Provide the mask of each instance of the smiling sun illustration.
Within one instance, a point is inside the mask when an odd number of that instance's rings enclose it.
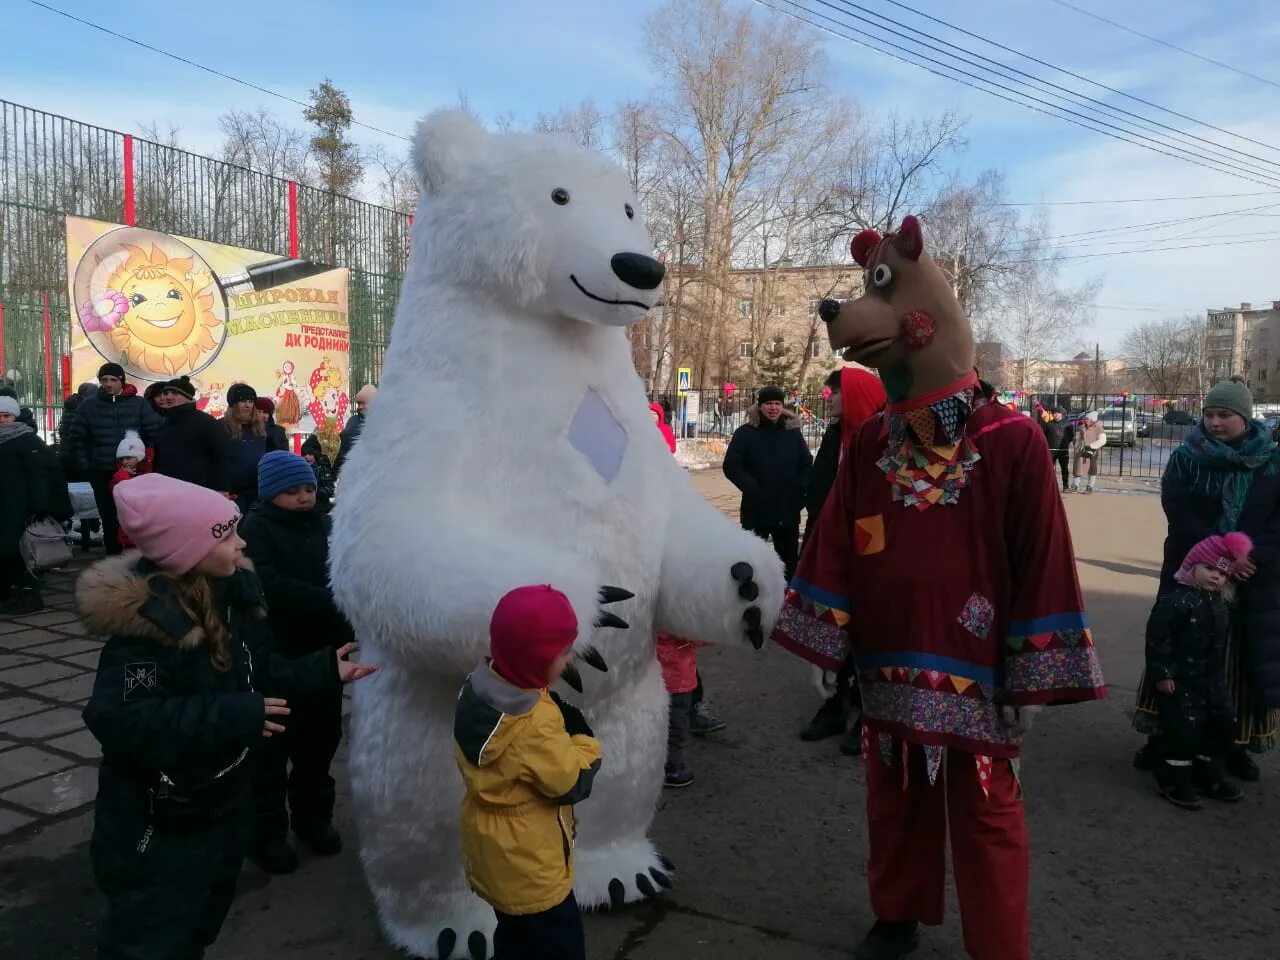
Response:
[[[115,268],[106,282],[107,289],[123,298],[124,313],[112,323],[101,325],[124,366],[169,378],[195,370],[204,356],[216,348],[220,323],[213,311],[212,279],[206,271],[193,271],[194,262],[191,257],[170,257],[159,247],[152,245],[150,252],[125,244],[121,248],[129,253]]]

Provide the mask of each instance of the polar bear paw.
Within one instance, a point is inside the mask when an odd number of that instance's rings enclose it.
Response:
[[[496,917],[491,907],[469,892],[448,898],[449,903],[428,911],[429,915],[409,925],[398,924],[389,920],[384,921],[388,939],[413,956],[422,960],[489,960],[494,954],[493,936],[496,928]]]
[[[575,896],[583,910],[616,911],[627,904],[651,899],[672,888],[674,868],[670,861],[656,851],[648,841],[628,844],[614,844],[599,850],[577,850],[575,858],[576,877]]]
[[[745,636],[756,650],[762,649],[764,641],[762,623],[763,619],[760,607],[752,603],[760,596],[760,589],[754,579],[755,573],[754,568],[748,562],[737,562],[730,569],[730,576],[739,585],[737,591],[739,598],[749,603],[742,615]]]
[[[598,597],[600,605],[593,626],[617,629],[629,629],[629,623],[610,611],[604,610],[605,606],[633,598],[634,594],[624,588],[606,585],[599,589]],[[594,647],[582,646],[576,652],[577,658],[598,671],[605,672],[609,669],[607,663]],[[565,668],[562,678],[566,684],[579,693],[584,693],[581,675],[574,664],[570,663]]]

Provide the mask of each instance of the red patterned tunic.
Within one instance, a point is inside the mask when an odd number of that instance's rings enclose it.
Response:
[[[807,544],[773,638],[783,646],[825,669],[838,670],[852,640],[866,717],[878,732],[931,748],[951,747],[984,757],[1013,758],[1019,754],[1019,738],[1002,723],[1001,706],[1069,703],[1104,698],[1106,689],[1084,613],[1069,530],[1043,434],[1032,420],[989,400],[973,377],[907,407],[893,406],[864,424],[843,464],[811,544]],[[919,440],[931,427],[920,411],[936,413],[936,437]]]

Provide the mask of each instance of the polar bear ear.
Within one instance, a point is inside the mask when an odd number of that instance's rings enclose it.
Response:
[[[483,147],[489,135],[475,117],[465,111],[437,111],[418,122],[411,152],[420,183],[425,193],[434,193],[483,154]]]

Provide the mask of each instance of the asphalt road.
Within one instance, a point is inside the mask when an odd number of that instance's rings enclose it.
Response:
[[[1280,771],[1273,757],[1263,758],[1263,778],[1239,805],[1189,813],[1165,804],[1129,762],[1138,740],[1126,722],[1141,668],[1143,627],[1152,597],[1163,529],[1157,497],[1131,490],[1132,495],[1072,496],[1068,502],[1084,586],[1112,698],[1099,704],[1049,709],[1028,739],[1022,772],[1033,847],[1032,912],[1033,955],[1041,960],[1116,958],[1276,960],[1280,927]],[[658,903],[587,920],[589,954],[593,959],[828,960],[847,956],[871,920],[865,888],[865,832],[859,762],[840,756],[833,741],[804,745],[794,735],[817,704],[800,663],[770,644],[761,652],[711,650],[701,659],[710,697],[729,725],[725,732],[694,744],[691,760],[698,779],[690,789],[665,796],[654,833],[678,869],[676,890]],[[242,893],[210,957],[248,960],[392,958],[399,955],[381,942],[351,842],[342,856],[326,861],[308,859],[294,876],[270,879],[249,866],[243,874]],[[9,840],[0,850],[0,957],[21,960],[75,960],[89,957],[100,902],[91,882],[87,852],[90,816],[81,814]],[[918,958],[963,958],[954,900],[945,925],[929,932]],[[697,479],[722,504],[732,501],[714,476]],[[354,841],[344,796],[340,797],[340,828]]]

